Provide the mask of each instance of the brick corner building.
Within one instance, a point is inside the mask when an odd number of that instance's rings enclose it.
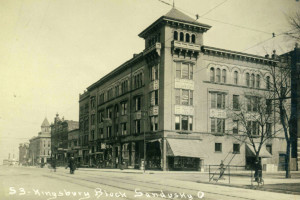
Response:
[[[145,49],[140,54],[134,54],[132,58],[96,82],[89,86],[85,92],[79,95],[79,133],[82,159],[80,164],[94,166],[116,168],[121,166],[131,168],[142,168],[168,170],[205,170],[208,165],[218,165],[223,159],[225,164],[249,166],[253,164],[253,151],[250,146],[242,142],[240,138],[245,137],[239,130],[239,124],[227,119],[225,106],[234,101],[246,101],[253,91],[260,93],[268,90],[270,78],[267,67],[276,63],[273,59],[204,45],[203,36],[212,26],[200,23],[173,7],[167,14],[159,18],[138,35],[145,40]],[[284,151],[284,138],[280,135],[269,140],[262,148],[262,162],[266,165],[280,166],[280,152]],[[233,130],[233,134],[225,134],[225,130]],[[269,132],[276,126],[269,123]]]

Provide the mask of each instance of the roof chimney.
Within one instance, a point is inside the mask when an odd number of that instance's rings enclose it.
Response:
[[[276,59],[277,58],[276,51],[277,50],[273,50],[272,59]]]

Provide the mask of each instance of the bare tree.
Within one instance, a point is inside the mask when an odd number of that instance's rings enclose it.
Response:
[[[284,33],[287,35],[299,42],[300,40],[300,10],[298,11],[293,15],[288,17],[288,20],[290,25],[292,29],[288,32]]]
[[[246,93],[244,99],[239,99],[239,102],[233,100],[233,104],[229,106],[227,112],[229,121],[232,121],[232,129],[228,129],[227,133],[231,135],[237,139],[247,144],[253,148],[255,156],[255,161],[259,162],[260,153],[264,143],[268,140],[275,136],[280,130],[272,130],[274,123],[276,123],[273,108],[274,106],[271,100],[275,95],[270,91],[263,93],[254,92]],[[256,167],[256,174],[258,169]],[[238,129],[238,131],[235,130]]]
[[[271,89],[274,93],[274,97],[273,99],[275,107],[275,111],[279,114],[279,118],[284,134],[287,146],[286,147],[285,167],[286,173],[286,178],[291,178],[290,169],[291,146],[294,142],[295,137],[293,131],[293,125],[295,117],[291,110],[291,97],[292,89],[291,85],[292,73],[291,59],[290,52],[280,56],[280,60],[275,54],[276,53],[274,50],[273,58],[279,61],[276,65],[270,67],[271,80],[270,85]],[[300,23],[300,17],[299,20]]]

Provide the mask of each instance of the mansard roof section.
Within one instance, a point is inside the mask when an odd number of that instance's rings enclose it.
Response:
[[[149,26],[143,31],[139,34],[139,37],[145,38],[148,32],[152,30],[154,28],[161,25],[162,22],[166,21],[170,21],[178,23],[178,24],[182,24],[190,26],[197,27],[203,29],[203,31],[206,31],[210,29],[212,27],[209,25],[197,22],[197,20],[192,18],[180,11],[175,8],[172,8],[169,12],[161,17]]]
[[[213,47],[207,46],[203,46],[202,45],[201,50],[204,54],[208,54],[218,56],[234,59],[239,59],[244,60],[250,62],[258,62],[268,64],[273,64],[278,63],[278,61],[273,59],[264,57],[262,56],[251,54],[235,51],[224,49]]]
[[[131,65],[132,64],[138,61],[143,58],[143,52],[142,52],[138,54],[134,54],[134,57],[124,63],[120,66],[115,69],[100,79],[99,80],[88,87],[87,88],[88,92],[89,91],[99,86],[107,81],[112,77],[116,75],[129,68]]]
[[[79,122],[77,121],[69,120],[65,120],[65,121],[68,125],[68,131],[71,131],[79,128]]]

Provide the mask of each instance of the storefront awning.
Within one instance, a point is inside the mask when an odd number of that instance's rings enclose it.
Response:
[[[269,153],[264,145],[262,145],[262,146],[259,153],[259,157],[264,158],[269,158],[273,156]],[[251,157],[255,157],[256,154],[255,153],[254,149],[252,145],[247,144],[246,147],[246,155]],[[260,147],[259,146],[259,144],[256,144],[256,148]]]
[[[167,151],[167,156],[173,156],[188,157],[199,158],[203,158],[207,157],[207,156],[201,147],[201,142],[200,140],[182,139],[167,139],[167,141],[169,145]]]

